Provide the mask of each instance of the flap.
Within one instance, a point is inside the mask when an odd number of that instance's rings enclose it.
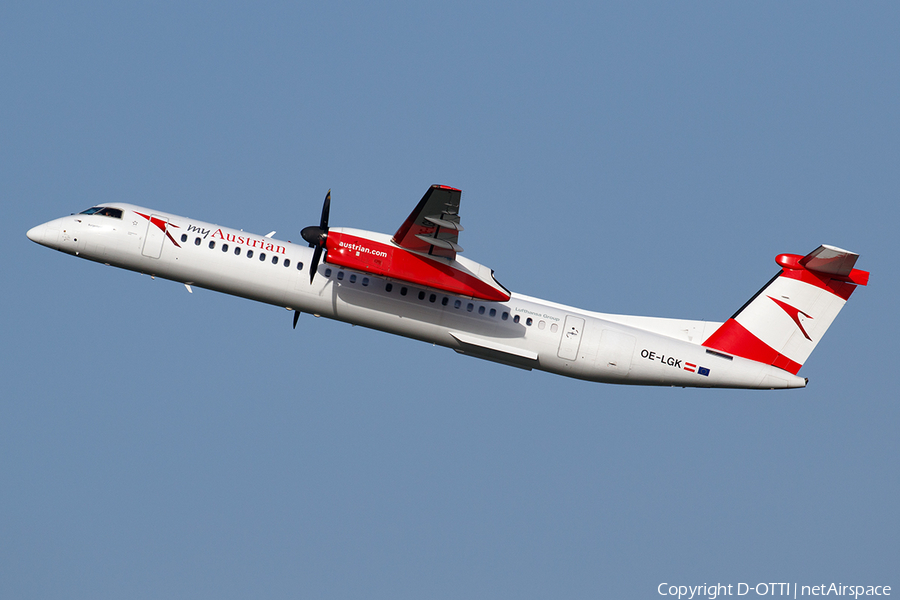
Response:
[[[394,235],[392,241],[398,245],[409,250],[455,259],[457,252],[462,252],[462,248],[458,245],[458,235],[462,229],[458,212],[462,190],[442,185],[432,185],[403,224]]]

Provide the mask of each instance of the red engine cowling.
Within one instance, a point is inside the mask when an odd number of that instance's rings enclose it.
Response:
[[[495,281],[487,281],[466,269],[457,262],[445,258],[433,257],[390,244],[332,229],[327,236],[327,263],[396,279],[462,296],[491,301],[508,301],[511,295]]]

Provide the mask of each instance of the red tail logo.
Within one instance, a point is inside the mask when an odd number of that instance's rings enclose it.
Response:
[[[767,296],[772,300],[780,307],[791,317],[805,337],[809,340],[812,341],[810,337],[805,330],[799,318],[800,314],[809,319],[814,318],[802,311],[786,303],[771,296]]]

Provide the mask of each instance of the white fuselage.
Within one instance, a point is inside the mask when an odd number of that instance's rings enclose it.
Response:
[[[80,214],[64,217],[35,227],[27,233],[33,241],[83,258],[187,284],[445,346],[466,354],[527,369],[537,369],[591,381],[628,384],[704,387],[779,388],[803,387],[806,380],[773,366],[709,350],[701,344],[721,323],[600,314],[513,293],[506,303],[476,300],[328,264],[320,264],[312,284],[308,269],[314,251],[308,247],[132,205],[113,203],[105,205],[123,210],[122,218]],[[459,258],[459,262],[476,270],[481,265]]]

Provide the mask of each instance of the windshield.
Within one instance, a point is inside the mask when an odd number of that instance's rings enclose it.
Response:
[[[110,207],[93,207],[88,209],[81,212],[80,214],[91,215],[99,215],[122,219],[123,210]]]

